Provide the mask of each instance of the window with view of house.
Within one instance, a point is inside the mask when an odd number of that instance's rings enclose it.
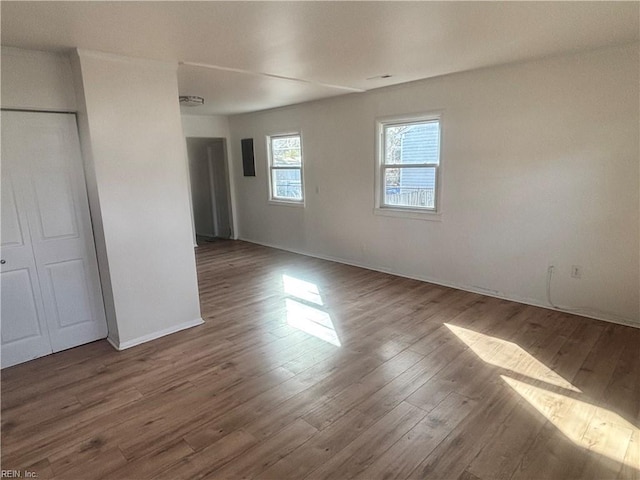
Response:
[[[302,204],[304,199],[301,137],[299,133],[293,134],[268,136],[269,156],[270,188],[270,197],[272,201],[283,202],[298,203]]]
[[[403,118],[379,122],[379,134],[378,189],[379,195],[376,207],[383,209],[412,210],[426,212],[437,212],[438,171],[440,164],[440,117],[429,116],[416,118],[404,119]]]

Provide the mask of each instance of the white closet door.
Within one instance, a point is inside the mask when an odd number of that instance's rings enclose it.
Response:
[[[51,347],[54,352],[106,337],[107,332],[82,164],[74,115],[18,112],[4,112],[2,116],[2,140],[3,176],[7,167],[16,179],[23,203],[17,209],[26,218]],[[2,328],[10,330],[25,320],[20,316],[3,311]],[[5,360],[3,335],[3,365]]]
[[[20,196],[15,187],[15,176],[8,172],[7,163],[3,147],[1,182],[1,250],[2,264],[0,264],[0,311],[2,352],[2,367],[24,362],[53,352],[46,323],[42,297],[26,219]]]

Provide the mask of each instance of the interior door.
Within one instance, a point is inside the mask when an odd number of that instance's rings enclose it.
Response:
[[[10,173],[3,147],[1,185],[1,238],[0,285],[1,291],[0,306],[2,357],[2,366],[8,366],[52,353],[52,349],[46,323],[42,297],[25,214],[20,195],[15,186],[15,175]]]
[[[16,209],[29,233],[30,246],[37,274],[40,296],[51,348],[54,352],[106,337],[107,329],[98,274],[94,243],[75,119],[74,115],[24,112],[2,112],[2,174],[9,173],[21,200]],[[17,311],[5,311],[4,307],[2,313],[3,366],[19,362],[5,346],[5,331],[10,332],[26,321]],[[5,275],[3,269],[2,300],[5,304]],[[8,258],[3,266],[10,267]],[[4,231],[5,223],[3,214],[2,226]]]
[[[211,176],[211,192],[214,211],[215,233],[215,237],[226,238],[231,238],[232,234],[229,184],[229,177],[226,164],[225,146],[223,140],[218,140],[208,147],[208,153]]]

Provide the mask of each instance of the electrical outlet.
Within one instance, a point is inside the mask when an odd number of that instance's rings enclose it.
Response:
[[[571,277],[574,278],[578,279],[582,278],[582,267],[578,265],[572,265],[571,268]]]

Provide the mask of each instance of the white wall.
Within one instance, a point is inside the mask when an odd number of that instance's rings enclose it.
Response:
[[[72,60],[78,90],[79,122],[83,139],[83,155],[87,164],[87,180],[97,234],[98,251],[101,270],[108,275],[107,292],[112,297],[106,301],[110,324],[109,340],[121,349],[201,322],[194,255],[191,234],[187,167],[184,160],[184,142],[179,109],[176,71],[177,65],[125,58],[79,50]]]
[[[1,47],[1,66],[2,70],[1,89],[1,108],[54,111],[65,111],[72,112],[76,110],[75,95],[70,64],[68,57],[50,53],[26,50],[7,47]]]
[[[204,115],[182,114],[182,125],[185,138],[186,137],[228,138],[230,137],[228,118],[227,116],[215,115]]]
[[[585,308],[583,314],[612,320],[640,324],[639,300],[639,50],[637,44],[469,72],[275,110],[230,117],[238,229],[242,239],[531,303],[546,305],[545,282],[549,262],[557,266],[551,290],[555,304]],[[376,117],[442,110],[442,217],[441,222],[374,216],[374,126]],[[304,147],[306,208],[269,205],[265,135],[302,129]],[[257,177],[242,177],[240,138],[254,137]],[[582,280],[570,278],[571,265],[583,266]]]

